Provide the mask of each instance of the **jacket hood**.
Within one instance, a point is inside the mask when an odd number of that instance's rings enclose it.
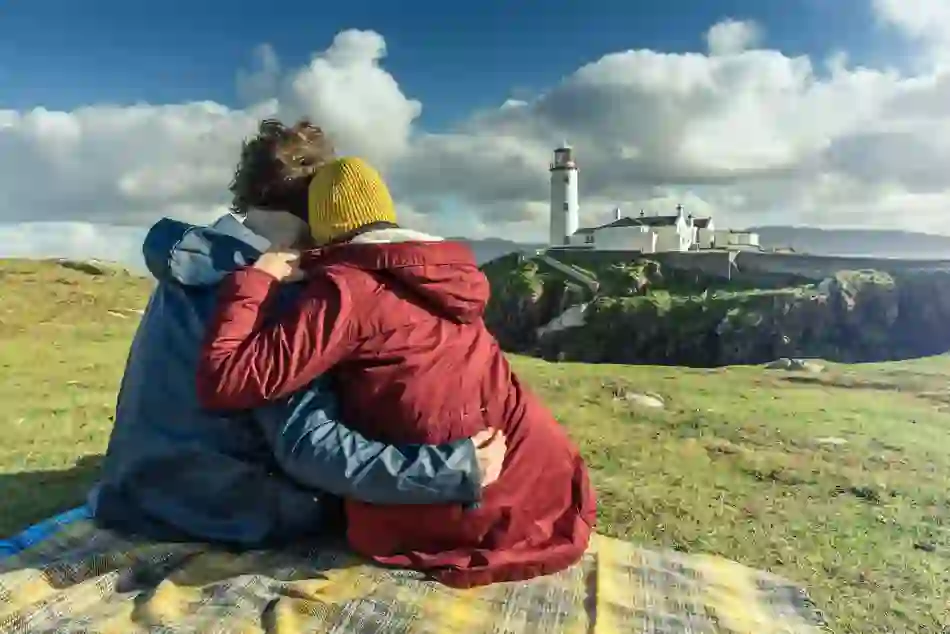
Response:
[[[347,243],[313,250],[304,255],[302,265],[307,268],[338,264],[381,273],[419,296],[436,311],[446,317],[460,323],[470,323],[482,317],[489,298],[489,285],[487,279],[479,269],[472,251],[467,245],[403,228],[386,228],[358,235]]]
[[[269,246],[267,241],[246,227],[232,215],[227,214],[209,227],[202,227],[167,218],[158,221],[148,232],[142,247],[146,266],[158,282],[173,281],[186,286],[207,286],[217,284],[229,273],[255,260]]]

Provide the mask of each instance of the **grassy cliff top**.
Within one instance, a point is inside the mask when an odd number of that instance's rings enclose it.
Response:
[[[752,367],[693,370],[669,367],[555,364],[514,356],[514,368],[546,400],[583,449],[600,496],[600,531],[650,546],[722,555],[755,567],[769,569],[805,584],[839,632],[938,632],[950,625],[946,599],[950,594],[950,397],[947,389],[950,358],[939,357],[899,363],[850,366],[829,364],[822,373],[796,373]],[[0,400],[4,407],[0,456],[0,535],[78,503],[93,479],[110,430],[116,391],[132,335],[152,284],[148,280],[122,275],[93,275],[51,263],[0,261]],[[654,409],[638,403],[638,394],[658,395],[666,406]]]

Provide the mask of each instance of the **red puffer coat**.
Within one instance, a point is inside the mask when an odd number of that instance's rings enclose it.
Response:
[[[469,437],[490,426],[507,435],[508,452],[500,479],[485,489],[480,507],[466,510],[461,505],[385,506],[346,501],[347,537],[353,549],[383,564],[424,569],[446,584],[459,587],[525,579],[562,570],[579,560],[586,549],[595,519],[595,498],[582,457],[545,406],[518,380],[482,319],[489,293],[487,280],[477,267],[469,247],[456,242],[356,242],[306,253],[305,263],[311,278],[298,310],[268,322],[263,309],[278,282],[256,268],[239,271],[223,284],[219,308],[202,354],[198,380],[199,399],[211,408],[251,408],[299,389],[328,370],[337,376],[346,423],[369,436],[392,443],[441,443]],[[400,228],[377,231],[397,240],[417,236]]]

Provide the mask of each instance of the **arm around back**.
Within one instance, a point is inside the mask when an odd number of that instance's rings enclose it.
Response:
[[[196,384],[199,401],[208,409],[246,409],[258,407],[299,390],[328,370],[345,356],[356,343],[350,335],[349,315],[352,309],[346,286],[325,275],[315,275],[307,282],[294,306],[280,312],[279,317],[272,321],[265,319],[266,310],[276,298],[281,284],[274,276],[253,267],[246,267],[228,276],[221,284],[216,311],[211,320],[199,358]]]
[[[469,439],[441,445],[415,445],[395,446],[371,440],[340,423],[337,402],[327,381],[321,379],[288,399],[257,410],[255,414],[270,443],[278,464],[286,474],[303,486],[328,492],[339,496],[377,504],[407,504],[473,503],[481,498],[481,479],[474,443]]]

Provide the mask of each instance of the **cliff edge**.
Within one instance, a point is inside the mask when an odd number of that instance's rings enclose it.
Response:
[[[950,270],[921,270],[892,273],[874,270],[842,270],[822,280],[759,275],[728,280],[664,266],[650,259],[598,263],[587,267],[572,266],[598,283],[595,291],[536,257],[512,254],[482,266],[492,285],[492,298],[485,321],[505,349],[551,359],[598,363],[663,364],[702,367],[765,363],[781,357],[821,358],[840,362],[870,362],[903,359],[943,353],[950,350]]]

